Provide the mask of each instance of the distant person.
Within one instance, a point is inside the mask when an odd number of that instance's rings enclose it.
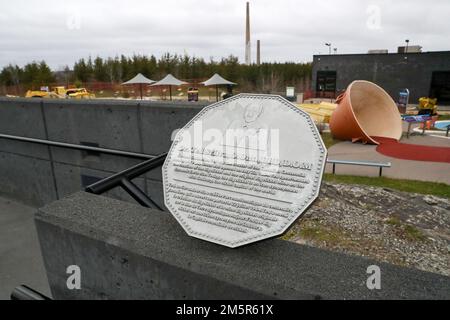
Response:
[[[227,99],[233,96],[233,86],[231,85],[227,85],[227,93],[224,94],[222,98],[223,98],[223,100]]]

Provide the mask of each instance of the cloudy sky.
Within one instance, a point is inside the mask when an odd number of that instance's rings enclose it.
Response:
[[[71,65],[79,58],[98,55],[105,57],[120,54],[154,54],[158,56],[165,52],[194,55],[206,58],[218,58],[232,54],[244,59],[245,0],[80,0],[72,1],[50,0],[0,0],[0,67],[12,62],[21,65],[27,62],[45,59],[55,70],[66,64]],[[407,39],[411,39],[411,45],[419,44],[427,51],[450,50],[450,0],[444,0],[269,0],[251,0],[251,15],[253,55],[255,60],[257,38],[262,41],[262,61],[311,61],[314,54],[329,53],[324,42],[331,42],[333,47],[338,49],[338,53],[364,53],[371,49],[387,49],[393,51]]]

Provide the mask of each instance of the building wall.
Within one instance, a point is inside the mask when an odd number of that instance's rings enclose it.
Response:
[[[167,152],[171,145],[171,137],[174,130],[181,128],[204,107],[206,103],[154,102],[146,102],[107,100],[79,101],[65,100],[12,99],[0,98],[0,134],[6,134],[76,144],[89,143],[105,148],[155,155]],[[34,206],[40,206],[66,196],[82,189],[82,176],[89,178],[104,178],[137,164],[142,160],[104,154],[98,155],[91,155],[81,151],[50,147],[23,142],[17,142],[0,138],[0,193]],[[135,183],[148,193],[159,205],[163,206],[162,180],[160,171],[155,171],[135,180]],[[133,202],[134,200],[118,188],[108,193],[112,197]]]
[[[313,91],[316,87],[317,75],[318,71],[337,71],[337,91],[344,91],[350,83],[356,80],[367,80],[375,83],[383,87],[397,102],[400,89],[407,88],[411,91],[411,103],[416,103],[420,97],[427,96],[430,94],[432,75],[433,71],[450,71],[450,51],[448,52],[435,52],[412,54],[367,54],[345,55],[320,55],[314,56],[313,65]]]

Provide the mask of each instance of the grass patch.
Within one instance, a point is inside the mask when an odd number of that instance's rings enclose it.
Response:
[[[399,227],[402,225],[401,221],[397,218],[395,217],[393,217],[389,219],[386,223],[392,226]]]
[[[401,221],[397,217],[393,217],[388,220],[385,222],[389,225],[393,227],[398,230],[401,234],[403,236],[408,240],[412,242],[424,241],[427,239],[425,235],[417,228],[414,226],[407,224],[406,224]]]
[[[331,148],[334,145],[343,141],[335,139],[334,138],[331,133],[325,132],[321,134],[322,138],[325,144],[327,149]]]
[[[426,238],[420,230],[415,227],[410,225],[406,225],[404,229],[405,235],[408,240],[413,241],[425,241],[426,239]]]
[[[439,117],[439,121],[441,121],[450,120],[450,114],[445,114],[447,115],[440,115]]]
[[[339,175],[325,174],[325,181],[346,184],[364,185],[384,188],[388,188],[400,191],[428,195],[433,195],[446,198],[450,198],[450,185],[439,183],[417,181],[392,179],[383,177],[380,178],[351,176]]]
[[[333,246],[349,248],[353,247],[358,246],[359,243],[353,240],[344,232],[338,228],[331,227],[327,226],[319,225],[315,223],[308,223],[308,224],[301,226],[297,232],[297,236],[304,240],[310,241],[314,243],[321,244],[328,246]]]
[[[306,227],[302,229],[301,228],[300,235],[302,238],[316,241],[321,242],[334,243],[339,242],[341,236],[335,232],[331,232],[331,230],[326,229],[319,227]]]

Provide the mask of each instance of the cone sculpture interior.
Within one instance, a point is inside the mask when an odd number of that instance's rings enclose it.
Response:
[[[388,138],[400,140],[402,136],[402,120],[396,104],[393,100],[382,88],[371,82],[365,81],[354,81],[347,89],[345,93],[337,98],[338,107],[331,117],[330,126],[333,136],[342,140],[350,140],[354,142],[360,142],[378,145],[377,137]]]

